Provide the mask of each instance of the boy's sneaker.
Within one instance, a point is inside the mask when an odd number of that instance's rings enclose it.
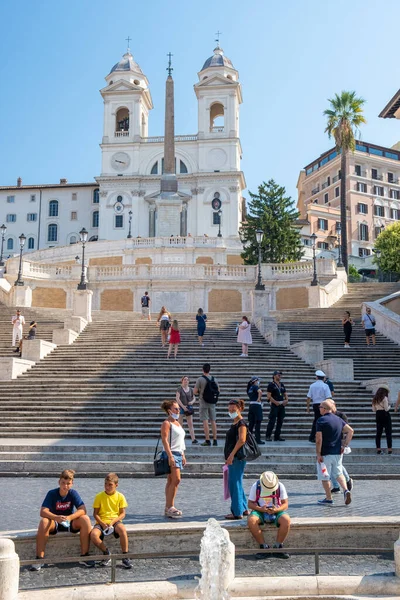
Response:
[[[193,439],[192,441],[192,445],[198,445],[199,443],[197,439]]]
[[[105,559],[100,562],[100,566],[102,566],[106,567],[111,565],[111,558],[106,558],[108,559]],[[102,553],[104,554],[102,555],[109,556],[111,554],[109,550],[108,549]]]
[[[255,558],[258,560],[265,559],[269,557],[271,555],[266,553],[260,553],[260,552],[255,554]],[[269,549],[269,545],[265,544],[260,546],[260,549]]]
[[[44,562],[43,564],[36,563],[38,564],[31,565],[29,569],[29,571],[34,572],[38,572],[45,566]]]
[[[349,490],[345,490],[347,491],[344,491],[344,497],[345,505],[349,505],[350,504],[352,500],[351,496],[351,492]]]
[[[333,500],[329,500],[326,498],[325,498],[321,500],[316,501],[321,505],[332,505],[334,504]]]
[[[211,446],[211,442],[210,440],[206,440],[200,445],[203,446]]]
[[[353,481],[351,477],[348,482],[347,480],[346,486],[347,484],[347,490],[350,491],[353,489]]]
[[[288,553],[284,552],[279,552],[281,553],[272,553],[271,556],[276,558],[285,559],[289,559],[290,557],[290,555]],[[280,544],[275,546],[274,547],[282,549],[284,545]]]
[[[124,558],[122,561],[123,568],[130,569],[134,566],[133,565],[132,561],[128,558]]]
[[[267,442],[271,442],[272,440],[271,436],[267,436],[266,439]]]
[[[333,488],[331,489],[331,493],[340,493],[340,488],[338,487]]]
[[[88,553],[84,555],[81,555],[81,559],[79,562],[79,564],[85,566],[89,568],[95,567],[95,562],[94,560],[90,560],[87,558],[89,555]]]

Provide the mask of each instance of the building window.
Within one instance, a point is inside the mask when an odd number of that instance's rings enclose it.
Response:
[[[13,195],[9,196],[7,196],[7,203],[15,203],[15,196]]]
[[[357,181],[356,188],[358,192],[367,193],[367,185],[366,183],[358,182]]]
[[[362,241],[369,241],[369,238],[368,225],[361,223],[359,226],[359,240]]]
[[[30,197],[30,201],[33,202],[37,201],[36,200],[36,195],[34,194],[33,193]]]
[[[213,225],[219,225],[221,220],[219,215],[218,212],[213,212]]]
[[[312,244],[310,239],[308,238],[303,238],[303,245],[306,246],[311,246]]]
[[[391,208],[390,211],[390,218],[395,220],[399,220],[400,214],[400,210]]]
[[[99,226],[99,211],[94,211],[92,214],[92,227],[94,228],[98,228]]]
[[[384,195],[384,187],[382,186],[374,186],[373,189],[374,196],[375,195],[383,197]]]
[[[57,200],[51,200],[49,203],[49,217],[58,217],[58,208],[59,204]]]
[[[371,256],[371,250],[367,248],[359,248],[359,257]]]
[[[28,240],[28,250],[33,250],[34,248],[34,239],[33,237],[29,237]]]
[[[326,242],[317,242],[317,248],[327,250],[329,249],[329,244]]]
[[[336,187],[335,190],[335,197],[339,197],[340,193],[340,187]]]
[[[368,208],[367,204],[362,203],[358,203],[358,213],[363,214],[368,214]]]
[[[158,174],[158,162],[159,161],[155,162],[151,170],[151,174],[154,175]]]
[[[182,174],[184,174],[188,173],[188,170],[186,164],[181,160],[180,161],[180,171],[178,171]]]
[[[360,176],[361,176],[361,165],[355,165],[355,175]]]
[[[47,241],[50,242],[56,242],[58,238],[58,228],[57,224],[49,224],[48,227],[48,232]]]
[[[123,228],[124,225],[123,220],[123,215],[115,215],[115,228]]]
[[[37,220],[37,213],[28,213],[27,216],[27,221],[30,222],[36,222]]]
[[[8,238],[7,243],[7,250],[13,250],[14,248],[14,240],[12,238]]]
[[[72,244],[76,244],[77,242],[77,237],[74,235],[73,234],[70,238],[69,243]]]
[[[77,194],[78,193],[74,192],[72,194],[72,200],[75,201],[77,200]]]
[[[117,202],[118,202],[122,203],[123,201],[123,197],[120,195],[118,195],[117,198]]]
[[[398,200],[400,199],[400,192],[399,190],[395,190],[391,189],[390,192],[390,198]]]
[[[6,218],[6,222],[11,223],[12,223],[16,222],[17,216],[16,214],[7,214]]]
[[[99,204],[99,189],[95,189],[94,191],[93,189],[93,203],[95,204]]]
[[[393,183],[394,181],[394,174],[392,172],[388,172],[387,175],[387,179],[389,183]]]
[[[318,221],[318,229],[326,231],[328,230],[328,221],[327,219],[323,219],[319,218]]]
[[[330,194],[326,193],[324,195],[324,200],[325,204],[328,203],[329,199],[329,195]]]
[[[375,226],[374,229],[374,238],[377,239],[381,232],[381,226]]]
[[[385,215],[385,209],[383,206],[375,205],[374,206],[374,215],[380,217],[384,217]]]
[[[375,180],[379,179],[378,174],[378,173],[377,169],[373,168],[371,170],[371,175],[372,179],[376,179]]]
[[[77,220],[77,213],[76,211],[72,211],[71,214],[71,220]]]

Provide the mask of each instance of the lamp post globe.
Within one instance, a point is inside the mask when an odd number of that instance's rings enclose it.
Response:
[[[311,282],[311,286],[316,286],[319,284],[317,276],[316,263],[316,242],[317,236],[314,232],[310,237],[312,241],[313,257],[313,278]]]
[[[19,237],[20,250],[19,263],[19,267],[17,279],[14,284],[16,286],[23,286],[24,284],[23,280],[22,279],[22,256],[23,250],[26,240],[26,236],[22,233]]]
[[[0,226],[1,236],[1,242],[0,261],[0,266],[4,266],[3,255],[4,245],[5,235],[7,230],[7,226],[4,224],[2,224],[1,228]]]
[[[257,231],[256,229],[256,239],[258,246],[258,271],[257,282],[255,288],[257,290],[261,290],[261,291],[265,290],[265,286],[262,282],[261,271],[261,246],[264,234],[263,230],[262,229],[258,229]]]
[[[221,224],[222,210],[218,210],[217,215],[218,213],[219,220],[218,218],[219,230],[217,236],[218,237],[222,237],[221,228]]]
[[[87,288],[86,272],[85,261],[85,245],[87,241],[88,237],[88,231],[83,227],[79,233],[80,237],[80,241],[82,244],[82,263],[81,278],[79,283],[77,287],[78,290],[86,290]]]

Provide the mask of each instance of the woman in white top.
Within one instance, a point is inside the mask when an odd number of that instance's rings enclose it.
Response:
[[[163,348],[167,343],[168,339],[168,333],[171,323],[171,315],[166,308],[167,307],[162,306],[157,320],[157,324],[159,324],[161,334],[161,338],[162,346]]]
[[[248,357],[248,347],[252,342],[251,329],[251,325],[247,317],[243,315],[242,322],[238,325],[238,329],[237,342],[242,344],[242,352],[241,357]]]
[[[376,442],[377,454],[382,454],[383,452],[381,448],[381,439],[384,428],[385,430],[388,450],[388,454],[392,454],[392,426],[390,412],[390,405],[388,399],[389,387],[385,385],[381,385],[376,392],[372,402],[372,409],[375,413],[376,417]]]
[[[161,407],[167,415],[167,419],[163,423],[161,427],[161,437],[164,449],[162,456],[167,457],[171,472],[168,476],[165,491],[166,496],[165,515],[170,518],[178,518],[182,516],[182,511],[175,508],[174,504],[176,495],[181,479],[181,469],[186,465],[185,450],[185,432],[182,426],[179,422],[180,410],[178,403],[174,400],[164,401]]]

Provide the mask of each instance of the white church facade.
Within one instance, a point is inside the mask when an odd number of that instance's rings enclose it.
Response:
[[[11,256],[19,251],[18,236],[23,232],[27,238],[25,252],[68,246],[79,241],[79,231],[84,227],[89,231],[89,241],[116,241],[128,238],[193,237],[204,236],[228,241],[239,247],[238,233],[245,205],[242,193],[246,184],[240,164],[242,151],[239,136],[239,115],[242,96],[238,73],[219,45],[198,74],[198,80],[194,87],[198,105],[198,120],[197,133],[192,135],[175,135],[175,161],[179,217],[165,224],[165,216],[160,218],[158,198],[164,166],[164,137],[149,137],[148,133],[153,103],[147,78],[128,50],[106,77],[106,86],[100,90],[104,103],[101,172],[92,183],[72,184],[63,179],[59,184],[28,186],[19,180],[16,186],[0,186],[0,222],[6,225],[4,256]]]

